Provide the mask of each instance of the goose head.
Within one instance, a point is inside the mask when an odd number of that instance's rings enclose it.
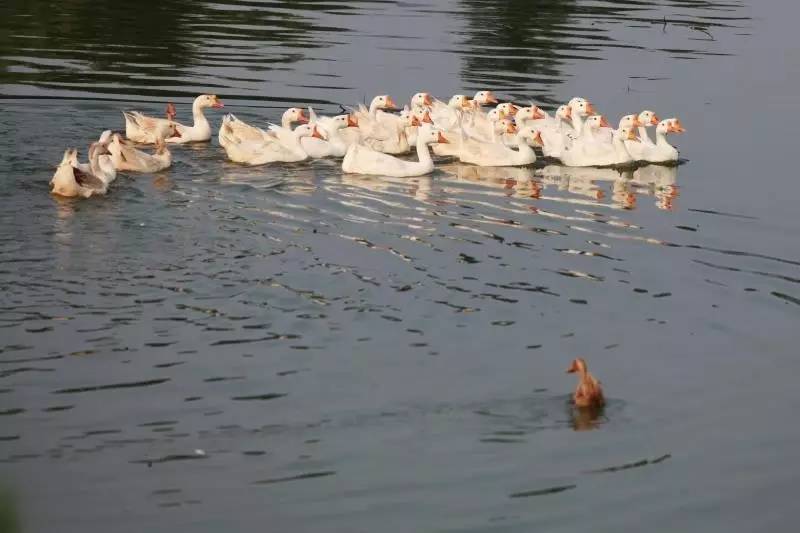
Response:
[[[420,125],[425,124],[433,124],[430,114],[428,110],[424,108],[417,107],[412,110],[412,113],[416,116],[420,123]]]
[[[502,110],[498,108],[494,108],[487,113],[486,117],[489,121],[493,122],[497,122],[506,118],[505,114]]]
[[[177,127],[177,124],[173,122],[159,122],[156,127],[156,139],[165,139],[175,137],[182,137]]]
[[[509,134],[513,135],[518,133],[518,129],[514,120],[510,118],[504,118],[495,122],[494,129],[496,133],[501,134]]]
[[[505,116],[512,116],[512,117],[516,115],[519,109],[519,107],[509,102],[505,102],[497,105],[495,109],[499,110]]]
[[[433,104],[433,100],[430,94],[426,92],[420,92],[412,96],[411,101],[411,105],[414,107],[422,107],[429,106]]]
[[[472,107],[471,100],[465,95],[459,94],[451,97],[448,103],[448,107],[455,109],[467,109]]]
[[[223,108],[224,105],[217,95],[205,94],[197,97],[194,102],[193,106],[200,109],[209,108]]]
[[[587,100],[580,98],[571,100],[569,106],[572,110],[572,115],[578,115],[582,117],[591,116],[597,114],[592,104]]]
[[[305,124],[309,122],[309,119],[302,108],[293,107],[286,110],[282,115],[282,123],[287,123],[289,124],[297,122],[298,123]]]
[[[544,142],[542,138],[539,130],[530,127],[526,127],[519,130],[516,137],[531,146],[537,146],[541,147],[544,146]]]
[[[566,371],[566,373],[573,373],[586,374],[588,369],[585,360],[582,358],[575,358],[572,362]]]
[[[614,141],[632,141],[639,142],[640,140],[637,134],[636,128],[632,126],[621,126],[618,130],[614,131],[613,135]]]
[[[622,117],[619,122],[619,128],[626,128],[624,127],[633,128],[638,127],[644,125],[640,121],[638,115],[630,114]]]
[[[572,108],[568,105],[560,105],[557,109],[555,114],[559,119],[569,121],[572,117]]]
[[[293,131],[295,135],[298,139],[304,137],[312,137],[320,139],[326,140],[326,138],[322,131],[314,124],[304,124],[299,126]]]
[[[370,110],[383,109],[396,109],[397,107],[390,95],[379,95],[374,97],[370,105]]]
[[[491,105],[498,104],[498,101],[492,91],[488,90],[479,91],[474,95],[473,101],[480,105]]]
[[[591,115],[586,121],[586,127],[591,129],[596,130],[602,127],[610,127],[610,125],[604,116],[600,115]]]
[[[653,126],[657,125],[660,121],[659,117],[653,111],[645,110],[638,114],[639,123],[641,121],[641,125],[645,127]]]
[[[450,141],[446,138],[441,130],[427,124],[420,128],[418,135],[418,143],[423,142],[426,144],[434,144],[438,143],[445,144]]]
[[[533,105],[519,108],[515,117],[519,119],[526,120],[537,120],[545,118],[545,115],[541,109],[538,106]]]
[[[419,126],[421,122],[416,113],[414,113],[407,105],[400,112],[401,122],[403,126],[410,127],[415,127]]]

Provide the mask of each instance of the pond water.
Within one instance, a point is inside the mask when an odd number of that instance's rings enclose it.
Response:
[[[258,1],[94,3],[7,1],[0,8],[0,282],[0,481],[15,495],[24,530],[69,532],[280,531],[675,531],[734,532],[791,530],[800,456],[795,418],[800,276],[797,206],[800,184],[791,158],[799,67],[794,8],[775,2],[669,0],[658,7],[637,1]],[[122,128],[122,108],[159,114],[169,99],[186,120],[193,95],[213,91],[237,117],[259,123],[277,119],[287,106],[311,105],[324,114],[386,92],[401,102],[422,89],[442,97],[486,88],[515,101],[533,100],[547,108],[580,94],[611,118],[647,108],[682,119],[688,133],[675,139],[685,163],[676,168],[644,167],[632,173],[547,167],[493,170],[442,162],[433,175],[415,180],[344,176],[336,160],[245,169],[227,162],[218,143],[176,147],[174,168],[154,176],[120,176],[107,197],[74,202],[49,196],[48,181],[66,146],[84,148],[105,128]],[[574,413],[567,402],[575,381],[563,371],[580,354],[605,385],[609,404],[598,417]],[[222,114],[208,113],[216,128]]]

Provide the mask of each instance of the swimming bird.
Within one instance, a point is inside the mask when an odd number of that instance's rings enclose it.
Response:
[[[601,407],[605,405],[605,401],[600,382],[589,372],[584,358],[576,358],[572,362],[566,373],[579,373],[579,381],[576,389],[573,395],[573,400],[576,407]]]

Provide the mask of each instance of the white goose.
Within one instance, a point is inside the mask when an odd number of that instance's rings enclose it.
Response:
[[[577,167],[596,166],[616,166],[630,164],[633,160],[625,147],[624,141],[636,139],[636,131],[632,128],[623,128],[613,131],[613,141],[609,144],[594,141],[591,137],[585,136],[565,147],[561,156],[561,160],[565,165]],[[593,120],[591,124],[587,124],[587,133],[591,134],[590,130],[597,128],[600,121]]]
[[[433,172],[434,166],[428,147],[429,144],[448,142],[441,131],[426,125],[419,130],[416,146],[419,161],[409,161],[397,158],[362,145],[354,145],[349,147],[342,164],[342,170],[347,173],[381,175],[393,177],[410,177],[424,175]]]
[[[224,104],[219,99],[216,95],[200,95],[194,100],[192,108],[194,123],[192,127],[177,123],[177,129],[181,136],[170,137],[165,141],[168,143],[182,143],[201,142],[210,141],[212,133],[210,124],[204,114],[203,110],[207,108],[223,108]]]
[[[340,133],[340,130],[351,127],[358,127],[358,123],[357,119],[354,115],[349,114],[332,117],[325,117],[317,122],[311,124],[316,124],[325,134],[325,139],[312,136],[301,137],[300,142],[302,148],[311,158],[316,159],[330,157],[344,157],[348,147],[349,146]]]
[[[656,126],[656,141],[654,145],[645,147],[643,154],[643,160],[652,163],[673,163],[677,161],[679,155],[678,150],[667,141],[667,134],[674,133],[682,133],[686,131],[680,122],[677,118],[672,118],[663,120]]]
[[[500,166],[523,166],[533,164],[536,160],[536,154],[531,146],[543,144],[539,132],[529,127],[517,131],[516,138],[517,151],[501,142],[485,143],[462,144],[462,150],[459,157],[462,162],[483,166],[495,167]]]
[[[225,128],[221,133],[225,138],[224,148],[229,159],[234,162],[250,165],[259,165],[276,162],[293,162],[304,161],[309,157],[301,145],[300,138],[309,136],[320,138],[324,138],[315,125],[305,124],[298,127],[293,131],[277,126],[271,126],[270,131],[275,133],[276,139],[267,138],[262,141],[248,141],[237,138],[231,130]]]
[[[640,161],[644,160],[644,151],[655,144],[650,138],[647,132],[647,127],[656,126],[661,121],[653,111],[646,110],[639,113],[638,117],[639,125],[638,130],[640,143],[626,141],[626,147],[634,160]]]
[[[554,124],[545,124],[541,129],[542,137],[544,141],[543,154],[548,157],[556,158],[560,158],[566,144],[576,137],[574,128],[572,126],[572,108],[567,105],[563,105],[556,109],[554,116]]]

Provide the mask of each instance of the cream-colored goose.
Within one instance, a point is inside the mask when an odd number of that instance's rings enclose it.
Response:
[[[272,136],[269,132],[257,127],[251,125],[239,119],[232,114],[227,114],[223,119],[223,124],[227,127],[228,131],[233,131],[239,140],[259,141],[265,138],[265,136]],[[290,130],[294,123],[309,123],[309,117],[305,115],[303,108],[292,107],[282,113],[281,126]],[[221,134],[222,128],[221,126],[218,135],[218,140],[221,146],[225,142]]]
[[[170,167],[172,164],[172,154],[165,143],[164,138],[159,139],[156,144],[156,149],[153,154],[149,154],[135,148],[124,141],[119,134],[114,134],[111,141],[108,146],[114,168],[118,171],[123,171],[147,173],[155,173]]]
[[[428,125],[426,125],[419,130],[416,146],[419,161],[411,161],[400,159],[388,154],[383,153],[362,145],[354,145],[349,147],[342,164],[342,170],[347,173],[378,175],[394,177],[411,177],[424,175],[434,171],[434,165],[428,148],[428,144],[448,142],[441,131]]]
[[[205,142],[211,139],[212,132],[210,124],[204,114],[204,109],[211,108],[223,108],[224,104],[219,99],[216,95],[207,95],[199,95],[194,101],[192,108],[194,124],[190,127],[176,122],[179,134],[181,135],[168,138],[166,143],[180,143]]]
[[[645,110],[638,114],[639,125],[638,130],[640,142],[634,142],[626,141],[626,147],[634,160],[639,161],[645,160],[645,151],[651,149],[655,143],[651,140],[647,131],[648,127],[659,125],[660,120],[654,112],[649,110]]]
[[[543,144],[539,132],[529,127],[517,131],[515,144],[519,148],[515,150],[501,142],[489,143],[462,143],[462,150],[459,157],[462,162],[469,163],[480,166],[496,167],[501,166],[523,166],[533,164],[536,160],[536,154],[531,146]]]
[[[92,144],[89,149],[89,165],[82,165],[78,162],[77,149],[67,149],[50,182],[52,194],[65,197],[75,197],[88,198],[95,195],[105,195],[109,185],[117,177],[104,143],[97,142]]]
[[[171,102],[166,105],[166,118],[160,118],[147,116],[137,111],[122,112],[125,120],[126,137],[132,141],[144,144],[154,144],[158,137],[157,133],[160,128],[167,127],[174,123],[174,119],[177,113],[174,105]]]
[[[270,132],[275,133],[275,138],[270,137],[260,141],[248,141],[237,138],[234,132],[224,127],[221,133],[224,137],[224,148],[228,157],[231,161],[248,165],[259,165],[276,162],[295,162],[307,160],[309,156],[302,147],[299,139],[309,136],[324,138],[316,125],[305,124],[299,126],[293,131],[274,125],[270,127]]]
[[[649,146],[644,149],[643,160],[652,163],[673,163],[677,161],[679,156],[678,150],[668,142],[667,135],[673,133],[682,133],[686,131],[680,122],[678,118],[669,118],[661,121],[656,127],[656,141],[653,146]]]

